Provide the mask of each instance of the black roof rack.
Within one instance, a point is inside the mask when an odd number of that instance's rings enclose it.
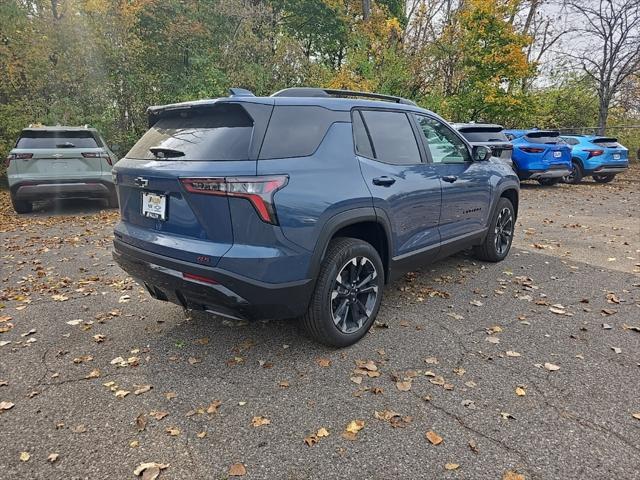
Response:
[[[281,90],[271,95],[273,97],[358,97],[384,100],[402,104],[416,106],[415,102],[404,98],[395,96],[366,92],[347,90],[306,87],[294,87]]]

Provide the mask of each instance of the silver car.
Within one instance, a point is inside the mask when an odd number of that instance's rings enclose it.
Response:
[[[513,168],[512,153],[513,147],[508,138],[503,132],[504,126],[493,124],[471,123],[454,123],[453,126],[468,140],[471,145],[481,145],[489,147],[492,152],[492,156],[501,160]]]
[[[111,173],[112,166],[117,160],[116,155],[109,149],[96,129],[87,127],[47,126],[25,128],[6,159],[8,180],[13,207],[17,213],[27,213],[32,211],[34,201],[62,198],[105,198],[111,207],[118,207],[118,201]]]

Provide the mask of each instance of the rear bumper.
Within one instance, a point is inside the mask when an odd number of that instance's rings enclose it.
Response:
[[[266,283],[240,276],[219,268],[206,267],[156,254],[137,248],[115,239],[113,257],[121,268],[146,287],[152,297],[177,304],[189,309],[206,311],[228,317],[253,321],[258,320],[293,318],[302,315],[307,309],[314,285],[311,279],[278,284]],[[183,278],[184,273],[211,279],[218,283],[213,284],[195,279],[187,279]]]
[[[628,165],[608,165],[604,164],[606,165],[601,165],[593,169],[587,170],[585,172],[586,175],[590,175],[597,174],[595,175],[604,174],[612,174],[610,173],[616,174],[624,172],[628,169]]]
[[[25,182],[10,186],[14,196],[19,200],[28,201],[32,201],[56,198],[104,198],[108,197],[114,193],[114,185],[100,180],[84,180],[80,181],[55,181]]]
[[[520,179],[523,180],[531,179],[533,180],[555,178],[563,177],[571,174],[572,170],[567,167],[562,166],[560,167],[553,167],[549,169],[545,170],[519,170],[518,173]]]

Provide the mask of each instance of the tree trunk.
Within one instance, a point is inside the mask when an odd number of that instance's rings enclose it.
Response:
[[[369,19],[371,11],[371,0],[362,0],[362,6],[363,20],[366,21]]]
[[[598,124],[598,128],[597,135],[604,135],[606,129],[608,117],[609,101],[607,98],[601,98],[599,103]]]

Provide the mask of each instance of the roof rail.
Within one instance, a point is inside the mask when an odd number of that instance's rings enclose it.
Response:
[[[294,87],[281,90],[271,95],[273,97],[358,97],[384,100],[402,104],[416,106],[416,103],[408,99],[400,97],[375,93],[347,90],[306,87]]]

